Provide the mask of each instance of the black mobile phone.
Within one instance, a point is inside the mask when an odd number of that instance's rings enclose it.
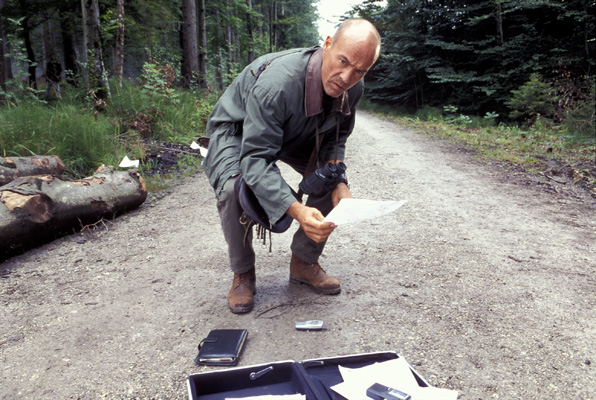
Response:
[[[368,397],[377,400],[410,400],[411,396],[405,393],[395,389],[376,383],[369,387],[366,393]]]

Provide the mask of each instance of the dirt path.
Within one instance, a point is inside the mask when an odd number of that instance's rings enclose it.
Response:
[[[362,112],[350,142],[347,163],[354,197],[374,199],[405,199],[409,203],[386,218],[337,228],[320,263],[343,283],[341,295],[325,297],[288,282],[290,232],[273,237],[273,252],[255,242],[258,260],[258,293],[253,313],[236,316],[227,311],[226,296],[231,280],[213,194],[203,173],[197,175],[104,228],[63,238],[0,264],[0,397],[4,399],[182,399],[186,397],[185,378],[190,374],[214,368],[193,365],[198,341],[214,328],[248,328],[249,336],[240,365],[390,350],[399,352],[433,385],[459,390],[461,399],[596,399],[596,221],[594,204],[582,199],[544,192],[507,178],[492,166],[481,165],[449,145]],[[307,319],[324,319],[327,332],[296,332],[294,322]]]

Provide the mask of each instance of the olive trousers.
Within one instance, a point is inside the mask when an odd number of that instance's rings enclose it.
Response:
[[[238,175],[227,180],[220,193],[216,194],[217,202],[217,207],[220,217],[223,233],[228,246],[228,252],[231,268],[234,273],[241,274],[249,271],[255,267],[255,253],[252,245],[253,233],[253,227],[247,228],[242,219],[243,211],[235,194],[234,185]],[[291,249],[294,254],[306,262],[312,264],[317,262],[327,242],[317,243],[307,237],[301,226],[293,236]],[[327,215],[333,208],[331,192],[321,196],[309,195],[306,202],[306,206],[317,208],[323,215]],[[302,157],[287,157],[281,160],[288,164],[303,176],[308,160]]]

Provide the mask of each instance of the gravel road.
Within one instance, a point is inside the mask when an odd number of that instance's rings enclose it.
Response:
[[[459,399],[596,399],[596,208],[593,200],[569,190],[556,191],[478,160],[454,146],[363,112],[359,114],[346,159],[353,195],[358,198],[408,201],[399,211],[372,221],[340,226],[332,236],[320,263],[343,283],[340,296],[324,296],[288,282],[291,232],[273,236],[272,250],[256,242],[258,290],[255,309],[244,316],[228,312],[226,297],[231,279],[213,193],[204,174],[199,173],[166,192],[151,197],[141,208],[110,222],[55,241],[0,263],[0,398],[5,399],[185,399],[187,375],[215,369],[193,365],[197,344],[213,328],[248,328],[249,336],[239,365],[244,366],[282,360],[299,360],[377,351],[400,352],[432,385],[459,390]],[[327,332],[298,332],[293,328],[296,320],[324,319]],[[284,168],[288,181],[296,185],[299,178]]]

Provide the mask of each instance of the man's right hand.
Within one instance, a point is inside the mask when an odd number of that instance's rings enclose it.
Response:
[[[287,211],[288,215],[298,221],[308,237],[318,243],[325,241],[330,235],[337,226],[331,222],[323,222],[324,217],[318,209],[306,206],[298,202],[294,202]]]

